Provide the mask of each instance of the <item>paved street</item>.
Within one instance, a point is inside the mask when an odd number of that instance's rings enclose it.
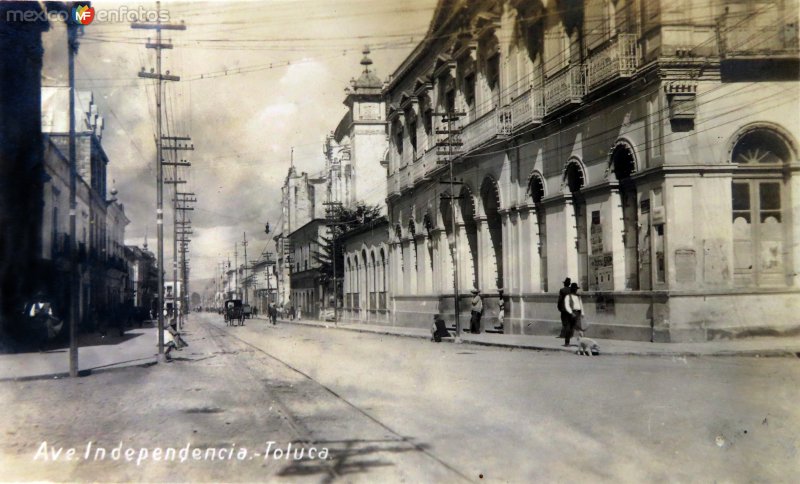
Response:
[[[587,479],[605,481],[751,481],[792,482],[799,468],[800,412],[797,407],[800,366],[793,358],[689,358],[610,356],[590,358],[568,354],[433,343],[423,340],[285,324],[274,327],[256,319],[241,327],[226,328],[217,315],[194,315],[186,336],[191,346],[177,354],[173,363],[111,371],[84,378],[0,383],[0,402],[16,411],[0,416],[0,465],[7,480],[147,480],[258,481],[273,480],[383,482],[457,481],[520,482]],[[43,440],[56,447],[74,447],[81,458],[86,445],[133,448],[175,447],[245,449],[250,453],[244,460],[129,462],[107,459],[46,462],[39,453]],[[262,458],[267,440],[283,448],[290,442],[307,450],[329,448],[328,460]]]

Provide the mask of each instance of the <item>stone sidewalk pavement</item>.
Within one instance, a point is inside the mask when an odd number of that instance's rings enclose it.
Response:
[[[723,340],[693,343],[657,343],[634,341],[599,339],[595,338],[600,347],[601,354],[612,355],[657,356],[677,357],[690,356],[703,356],[800,357],[800,337],[759,337],[735,340]],[[567,352],[574,353],[577,349],[574,342],[569,348],[563,346],[563,340],[554,336],[510,335],[495,333],[484,333],[477,335],[466,333],[462,335],[462,343],[498,347],[535,350]],[[430,333],[427,329],[373,324],[337,323],[304,319],[294,321],[279,319],[279,323],[297,324],[394,336],[431,339]],[[446,338],[442,342],[453,342],[453,338]]]
[[[157,329],[150,327],[127,330],[122,338],[112,331],[105,337],[95,334],[84,334],[79,336],[79,371],[84,374],[122,367],[143,365],[155,363],[157,359]],[[0,354],[0,380],[20,380],[65,377],[69,375],[69,344],[65,343],[54,349],[42,351],[31,351],[16,353]]]

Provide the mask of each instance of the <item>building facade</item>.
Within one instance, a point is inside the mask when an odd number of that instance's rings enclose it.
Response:
[[[436,311],[453,320],[456,281],[461,295],[475,287],[483,291],[487,319],[494,318],[501,288],[506,295],[506,333],[547,334],[560,327],[555,296],[565,276],[580,284],[591,335],[657,341],[691,341],[751,334],[797,332],[800,282],[798,147],[798,63],[797,2],[586,0],[576,9],[573,2],[507,2],[439,2],[427,36],[396,71],[384,92],[389,107],[388,214],[390,221],[390,280],[393,320],[427,325]],[[468,319],[469,305],[464,295],[459,303],[462,323]]]
[[[292,249],[290,271],[290,296],[287,306],[291,306],[308,317],[315,318],[319,316],[321,309],[328,306],[328,297],[330,296],[327,283],[320,272],[320,262],[319,257],[323,250],[321,246],[323,238],[327,236],[328,230],[325,219],[315,218],[288,235]]]
[[[343,302],[341,319],[357,322],[374,322],[380,324],[391,323],[389,299],[389,247],[388,242],[390,225],[385,216],[349,231],[343,238],[344,250],[344,263],[342,284]]]
[[[76,243],[78,255],[78,318],[84,328],[91,329],[102,319],[113,318],[131,301],[133,288],[130,283],[129,267],[125,255],[125,228],[130,222],[115,189],[107,191],[107,165],[109,161],[102,144],[103,118],[99,115],[91,92],[81,91],[75,93],[76,158],[78,174],[76,188]],[[62,318],[68,315],[70,279],[69,248],[69,183],[70,171],[68,155],[69,133],[69,89],[61,87],[43,87],[42,92],[41,124],[43,133],[45,178],[43,196],[41,226],[41,254],[43,267],[47,267],[51,277],[41,277],[43,288],[53,298],[56,310]]]

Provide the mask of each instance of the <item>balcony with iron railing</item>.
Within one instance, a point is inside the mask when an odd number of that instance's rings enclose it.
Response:
[[[636,36],[632,34],[618,34],[607,46],[592,54],[588,59],[586,79],[589,90],[595,89],[609,82],[619,78],[627,78],[634,74],[639,65],[640,51]]]
[[[461,139],[463,143],[461,148],[464,153],[468,152],[488,142],[496,137],[498,133],[498,128],[499,122],[496,110],[492,110],[465,126],[462,132]]]
[[[415,185],[426,179],[426,175],[431,169],[431,167],[436,165],[437,157],[437,148],[435,147],[429,149],[420,155],[415,161],[411,168],[410,176],[412,185]]]
[[[786,19],[777,18],[777,25],[774,19],[767,21],[759,21],[761,16],[766,17],[766,13],[761,14],[757,11],[748,13],[744,12],[727,13],[720,17],[717,23],[717,37],[720,56],[724,59],[749,59],[765,57],[786,58],[796,59],[800,52],[798,38],[798,19],[790,14]]]
[[[544,107],[543,91],[539,88],[531,88],[522,93],[521,95],[513,99],[510,106],[511,114],[511,130],[515,131],[529,124],[541,124],[545,112]]]
[[[547,79],[545,84],[544,97],[546,114],[550,115],[562,108],[571,104],[581,103],[586,91],[586,73],[584,64],[573,64]]]

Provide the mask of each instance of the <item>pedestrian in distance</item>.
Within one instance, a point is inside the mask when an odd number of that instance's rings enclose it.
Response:
[[[278,311],[274,304],[270,304],[268,310],[268,315],[273,325],[277,325],[276,324],[278,313]]]
[[[583,321],[583,309],[581,297],[578,293],[578,283],[572,283],[569,288],[570,293],[565,299],[565,308],[570,317],[570,323],[568,326],[565,337],[565,347],[569,346],[571,338],[576,330],[583,332],[585,325]]]
[[[496,330],[504,331],[505,307],[504,294],[504,290],[505,289],[501,288],[497,290],[499,294],[498,309],[498,313],[497,320],[498,324],[494,326]]]
[[[571,278],[567,277],[563,282],[563,286],[559,291],[557,305],[557,307],[560,313],[562,326],[558,338],[565,338],[569,324],[570,324],[571,318],[570,314],[566,311],[565,304],[565,299],[570,293]]]
[[[483,303],[479,289],[473,288],[471,292],[473,296],[471,303],[472,307],[471,308],[470,332],[474,334],[480,334],[481,330],[481,319],[483,311]]]
[[[433,340],[438,343],[442,341],[442,338],[449,337],[452,335],[449,332],[446,327],[445,321],[441,318],[440,314],[436,314],[433,318],[434,322],[431,329],[432,335]]]

